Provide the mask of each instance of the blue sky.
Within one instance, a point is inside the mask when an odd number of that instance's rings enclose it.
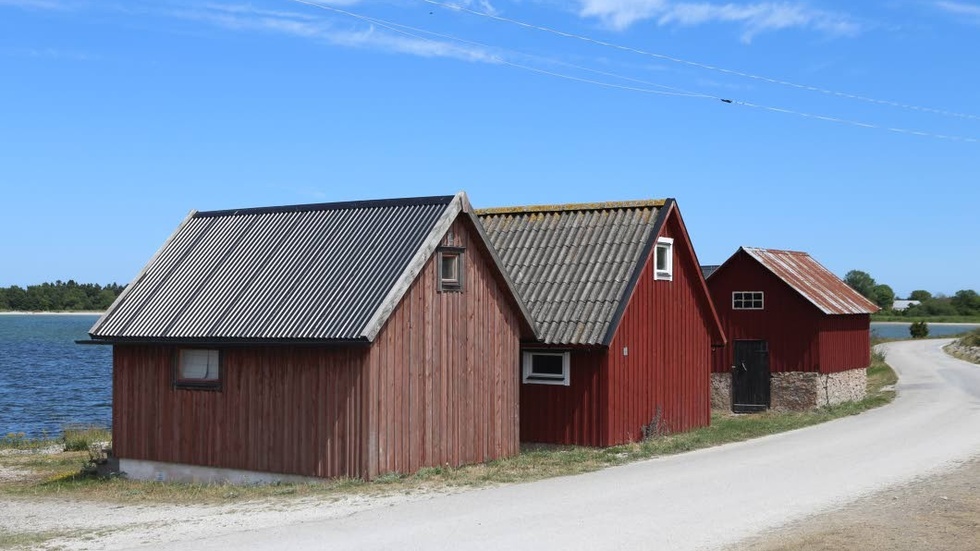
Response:
[[[838,275],[861,268],[902,295],[918,288],[949,294],[964,288],[980,289],[980,0],[799,1],[713,0],[433,1],[160,0],[156,1],[0,0],[0,183],[4,192],[0,225],[0,287],[60,280],[101,283],[130,281],[192,208],[199,210],[467,192],[477,207],[676,197],[702,263],[721,263],[741,245],[806,250]]]

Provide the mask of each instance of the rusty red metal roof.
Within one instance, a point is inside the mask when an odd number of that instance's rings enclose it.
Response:
[[[878,311],[879,307],[849,286],[805,252],[743,247],[744,251],[826,314],[869,314]]]

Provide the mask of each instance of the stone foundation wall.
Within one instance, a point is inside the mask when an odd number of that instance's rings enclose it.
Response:
[[[846,402],[862,400],[866,396],[867,380],[867,369],[854,369],[836,373],[820,375],[818,383],[818,406],[834,405]]]
[[[853,369],[844,372],[829,374],[805,372],[772,373],[770,380],[770,409],[780,411],[805,411],[828,405],[834,405],[849,401],[857,401],[866,397],[867,375],[866,369]],[[731,375],[727,373],[723,374],[713,373],[711,377],[711,409],[731,411]]]
[[[803,411],[813,409],[817,406],[818,373],[802,372],[772,373],[770,395],[771,409],[781,411]]]
[[[732,406],[731,401],[731,373],[711,373],[711,409],[730,411]]]

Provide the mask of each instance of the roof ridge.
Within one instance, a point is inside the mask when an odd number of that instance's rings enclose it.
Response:
[[[645,200],[611,201],[604,202],[576,203],[501,207],[483,208],[475,211],[478,216],[501,214],[510,214],[556,212],[566,212],[596,210],[604,210],[636,208],[663,207],[668,199],[647,199]]]
[[[259,207],[205,211],[198,211],[193,214],[193,218],[200,218],[239,215],[249,215],[294,212],[376,208],[414,206],[419,205],[449,205],[456,195],[447,195],[445,196],[432,196],[405,198],[367,200],[315,203]]]
[[[799,254],[808,256],[812,256],[808,252],[795,250],[781,249],[768,248],[760,247],[749,247],[747,246],[743,249],[750,250],[763,251],[775,253],[784,253]]]

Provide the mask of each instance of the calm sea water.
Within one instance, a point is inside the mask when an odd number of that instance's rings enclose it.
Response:
[[[890,338],[901,339],[910,337],[909,328],[911,324],[905,323],[873,323],[871,325],[872,332],[883,338]],[[980,324],[928,324],[929,338],[937,338],[966,332],[980,328]]]
[[[112,363],[111,346],[75,345],[75,339],[88,339],[87,330],[98,320],[98,315],[0,315],[0,435],[20,432],[36,437],[44,433],[59,434],[64,426],[71,424],[91,424],[109,427],[111,422],[111,377]]]

